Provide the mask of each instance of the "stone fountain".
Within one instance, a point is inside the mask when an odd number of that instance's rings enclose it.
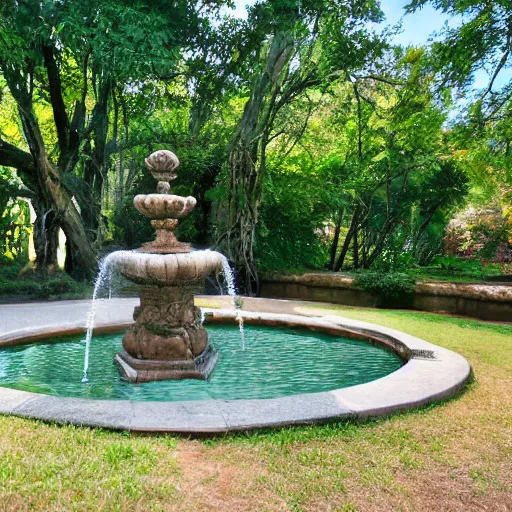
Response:
[[[143,215],[151,219],[151,223],[156,232],[156,239],[133,251],[121,251],[115,254],[114,263],[119,272],[129,280],[140,285],[140,306],[136,307],[133,316],[135,323],[125,334],[123,340],[123,350],[116,357],[123,378],[131,382],[145,382],[159,380],[193,378],[206,380],[216,364],[218,355],[209,343],[208,334],[201,324],[200,311],[194,304],[194,294],[198,292],[209,274],[222,269],[224,257],[220,253],[212,251],[194,251],[190,245],[178,241],[174,233],[180,219],[189,214],[196,204],[196,198],[171,195],[170,182],[177,177],[176,170],[180,162],[175,154],[167,150],[159,150],[145,160],[147,168],[158,182],[156,194],[138,195],[134,198],[135,208]]]

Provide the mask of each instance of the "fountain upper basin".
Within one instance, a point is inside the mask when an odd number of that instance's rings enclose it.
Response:
[[[115,266],[124,277],[138,284],[169,285],[202,280],[212,273],[222,270],[224,256],[217,252],[209,250],[170,254],[154,254],[135,251],[116,251],[112,256]]]
[[[140,194],[134,197],[134,206],[141,214],[155,220],[160,219],[181,219],[189,214],[196,204],[196,200],[193,196],[185,197],[169,194],[150,194],[144,195]]]

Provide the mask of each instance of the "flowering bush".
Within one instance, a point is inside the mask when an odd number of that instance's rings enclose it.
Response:
[[[504,208],[499,205],[492,208],[482,209],[468,208],[449,223],[444,240],[444,254],[468,257],[478,257],[499,263],[512,262],[512,208]]]

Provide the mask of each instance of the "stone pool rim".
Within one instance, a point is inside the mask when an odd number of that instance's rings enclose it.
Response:
[[[101,400],[61,397],[0,387],[0,413],[60,423],[120,430],[190,434],[214,434],[291,425],[305,425],[340,420],[374,418],[448,399],[461,391],[471,377],[471,368],[467,360],[458,354],[397,330],[337,316],[317,318],[288,314],[262,313],[244,311],[205,309],[208,322],[234,322],[236,314],[241,314],[245,322],[253,324],[309,329],[329,334],[368,339],[395,351],[405,363],[401,368],[384,377],[367,383],[323,392],[292,395],[271,399],[207,400],[163,402],[141,402],[126,400]],[[0,347],[23,344],[45,340],[52,336],[61,336],[84,333],[83,323],[72,325],[21,329],[0,337]],[[131,323],[104,323],[95,329],[95,333],[102,334],[117,332],[127,328]]]

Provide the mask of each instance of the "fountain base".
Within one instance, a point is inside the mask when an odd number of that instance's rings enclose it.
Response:
[[[197,285],[185,283],[179,286],[161,286],[147,285],[140,288],[140,305],[134,309],[135,324],[126,331],[123,340],[123,350],[115,358],[123,379],[133,383],[161,380],[196,379],[208,379],[218,359],[218,355],[209,343],[207,331],[202,327],[200,310],[194,305],[194,292]]]
[[[208,345],[202,354],[193,359],[185,360],[174,360],[170,361],[137,359],[131,356],[124,350],[116,355],[115,360],[118,366],[123,380],[134,383],[140,383],[161,380],[197,379],[202,380],[207,380],[215,367],[218,358],[218,354],[211,345]]]

